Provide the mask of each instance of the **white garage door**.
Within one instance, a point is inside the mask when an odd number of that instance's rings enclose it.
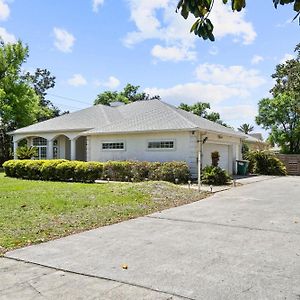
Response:
[[[218,151],[220,155],[219,166],[223,169],[225,169],[228,173],[229,171],[229,146],[227,145],[217,144],[213,144],[207,143],[203,145],[203,167],[205,167],[207,165],[211,165],[212,163],[211,157],[211,153],[215,151]]]

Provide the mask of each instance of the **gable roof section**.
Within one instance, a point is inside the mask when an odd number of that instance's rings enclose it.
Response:
[[[98,105],[72,113],[32,125],[27,127],[16,130],[13,134],[24,133],[52,132],[55,131],[83,131],[83,135],[100,134],[127,133],[133,132],[162,131],[185,130],[200,130],[244,138],[244,135],[229,128],[182,110],[159,100],[148,100],[146,101],[140,101],[125,105],[114,107]]]

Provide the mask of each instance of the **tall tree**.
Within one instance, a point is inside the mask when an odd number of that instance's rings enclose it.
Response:
[[[36,117],[39,111],[39,99],[34,90],[21,75],[21,67],[28,57],[28,47],[24,46],[20,41],[14,44],[5,44],[0,41],[0,163],[6,160],[10,157],[10,151],[11,141],[10,137],[7,133],[20,127],[29,125],[36,121]]]
[[[160,99],[160,97],[156,95],[156,96],[151,97],[151,96],[143,92],[138,92],[140,86],[136,86],[129,84],[127,84],[121,92],[113,91],[105,91],[97,95],[97,96],[94,102],[94,105],[100,104],[105,105],[110,105],[110,103],[115,102],[121,102],[126,104],[137,101],[145,100]]]
[[[214,26],[209,18],[210,14],[214,7],[215,1],[221,1],[225,5],[231,2],[231,7],[233,11],[237,11],[239,12],[246,7],[246,0],[230,0],[232,1],[224,0],[179,0],[177,7],[176,12],[180,10],[181,14],[186,20],[191,12],[197,20],[192,26],[190,32],[192,32],[205,40],[209,39],[212,41],[216,40],[213,33]],[[300,0],[272,0],[276,9],[279,4],[284,5],[288,4],[292,4],[293,8],[296,13],[295,19],[299,17],[300,13]],[[300,18],[299,21],[300,24]]]
[[[254,128],[255,127],[249,124],[245,123],[241,125],[238,129],[239,131],[245,133],[245,134],[249,134],[249,133],[253,132]]]
[[[220,115],[219,113],[209,111],[210,109],[211,108],[209,103],[205,102],[198,102],[192,105],[189,105],[185,103],[181,103],[178,107],[179,108],[193,113],[199,116],[209,120],[215,122],[224,126],[229,127],[226,123],[221,120]]]
[[[61,112],[59,108],[54,105],[50,100],[46,99],[47,91],[55,86],[55,77],[51,75],[50,71],[46,69],[38,68],[32,75],[29,71],[22,77],[27,81],[28,81],[35,91],[38,96],[40,100],[39,104],[41,108],[37,117],[37,121],[43,121],[52,118],[68,112]]]
[[[276,68],[276,72],[272,76],[276,81],[275,85],[271,91],[273,98],[265,98],[259,101],[259,113],[256,119],[257,124],[262,126],[264,129],[271,130],[270,139],[273,143],[278,144],[281,148],[282,152],[287,153],[300,153],[300,44],[298,44],[295,50],[297,54],[296,58],[279,65]]]

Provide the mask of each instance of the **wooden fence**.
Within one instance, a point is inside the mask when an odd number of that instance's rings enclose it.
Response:
[[[300,175],[300,154],[277,154],[276,156],[283,162],[286,167],[288,175]]]

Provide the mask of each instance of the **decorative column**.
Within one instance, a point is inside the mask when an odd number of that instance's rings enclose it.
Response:
[[[86,138],[86,159],[87,161],[91,161],[91,138],[92,137],[88,136]]]
[[[53,159],[53,140],[48,140],[47,155],[47,159]]]
[[[14,159],[15,160],[19,159],[18,158],[17,156],[18,142],[14,141],[13,144]]]
[[[32,137],[28,137],[27,139],[26,137],[27,142],[27,146],[30,147],[34,146],[33,145],[33,138]]]
[[[240,146],[238,144],[234,144],[233,147],[233,166],[234,166],[233,170],[233,174],[237,174],[237,165],[236,160],[237,160],[241,159],[241,155]]]
[[[71,140],[71,144],[70,142],[71,146],[71,160],[76,160],[76,138],[72,139]]]

